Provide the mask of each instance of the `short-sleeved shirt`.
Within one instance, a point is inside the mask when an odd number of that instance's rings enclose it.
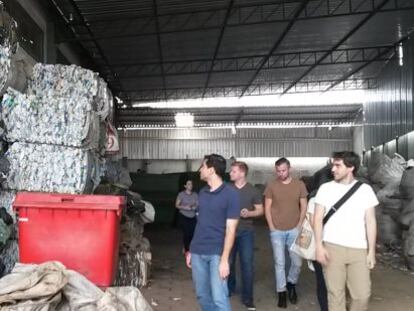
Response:
[[[236,190],[231,184],[223,183],[220,187],[213,191],[211,191],[209,186],[203,187],[199,193],[199,212],[198,219],[193,238],[190,247],[190,252],[193,253],[203,255],[221,255],[223,251],[227,219],[239,219],[240,213],[240,200],[238,192]]]
[[[197,193],[193,192],[189,194],[185,191],[183,191],[178,194],[178,198],[180,201],[180,205],[191,206],[197,207],[198,203],[198,197]],[[196,211],[194,210],[189,210],[179,209],[179,212],[183,215],[190,218],[194,218],[196,215]]]
[[[323,232],[323,241],[347,247],[363,249],[367,249],[366,226],[365,216],[367,208],[372,208],[379,204],[378,200],[374,192],[370,186],[366,184],[362,184],[358,189],[340,208],[329,220],[324,227]],[[356,182],[356,180],[349,184],[344,184],[333,181],[323,184],[319,189],[315,198],[315,204],[319,204],[325,208],[325,214],[329,211],[334,204],[349,191]]]
[[[278,230],[286,231],[295,228],[299,223],[301,211],[300,210],[300,198],[306,198],[308,193],[304,184],[301,180],[293,179],[289,184],[285,184],[278,180],[271,182],[266,188],[264,194],[265,198],[272,199],[271,214],[274,227]]]
[[[246,183],[242,188],[234,187],[238,192],[240,196],[240,203],[241,209],[246,209],[250,211],[256,210],[255,209],[254,205],[262,204],[262,196],[260,192],[252,185],[250,183]],[[240,218],[238,227],[238,231],[247,230],[254,230],[253,219],[251,218]]]
[[[308,214],[312,214],[312,216],[315,212],[315,197],[313,197],[309,199],[307,207],[307,212]]]

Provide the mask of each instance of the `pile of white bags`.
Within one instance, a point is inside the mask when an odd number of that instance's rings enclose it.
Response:
[[[82,275],[75,271],[66,269],[60,262],[46,262],[39,265],[23,264],[16,264],[11,274],[4,276],[0,281],[0,304],[3,310],[22,310],[29,311],[50,310],[67,311],[71,310],[98,311],[104,310],[107,311],[151,311],[152,309],[139,290],[133,287],[110,287],[103,291],[92,283]]]
[[[410,161],[407,161],[397,154],[392,159],[384,154],[377,152],[373,152],[368,167],[368,176],[373,185],[376,190],[377,197],[381,204],[377,210],[377,214],[379,231],[379,236],[382,243],[392,249],[396,249],[402,244],[404,259],[407,267],[414,270],[414,196],[413,192],[414,186],[414,168],[409,166]]]

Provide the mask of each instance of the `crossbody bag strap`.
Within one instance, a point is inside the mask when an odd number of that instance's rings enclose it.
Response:
[[[352,187],[352,188],[345,193],[341,199],[336,202],[334,206],[330,209],[323,219],[323,224],[324,226],[333,215],[358,189],[363,183],[361,181],[357,181]]]

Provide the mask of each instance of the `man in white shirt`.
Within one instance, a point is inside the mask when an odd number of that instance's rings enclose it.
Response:
[[[329,311],[346,311],[345,289],[347,285],[351,298],[350,311],[367,311],[371,290],[370,271],[375,265],[376,224],[375,207],[379,203],[371,187],[366,184],[361,185],[358,189],[332,216],[323,227],[323,218],[333,205],[349,191],[357,181],[354,176],[360,166],[360,157],[353,152],[334,152],[332,159],[333,163],[332,172],[335,180],[324,184],[320,187],[315,198],[316,205],[314,223],[316,246],[316,258],[323,266],[324,274],[328,292]]]

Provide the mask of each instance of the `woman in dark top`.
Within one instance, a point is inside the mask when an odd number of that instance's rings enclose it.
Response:
[[[307,212],[308,214],[312,228],[314,224],[314,218],[313,220],[314,212],[314,198],[316,195],[317,191],[322,184],[333,180],[333,176],[331,171],[331,167],[332,166],[328,165],[322,169],[315,174],[314,179],[314,187],[308,196],[308,207]],[[328,311],[328,305],[327,290],[325,281],[323,273],[323,269],[320,263],[316,261],[312,261],[313,267],[315,272],[317,289],[317,296],[320,308],[321,311]]]
[[[184,250],[185,254],[189,251],[189,247],[193,236],[196,223],[196,212],[198,205],[198,197],[197,193],[193,192],[193,184],[191,180],[187,180],[184,186],[185,190],[179,193],[176,200],[176,207],[179,211],[178,216],[178,221],[182,229],[183,233],[183,238]]]

